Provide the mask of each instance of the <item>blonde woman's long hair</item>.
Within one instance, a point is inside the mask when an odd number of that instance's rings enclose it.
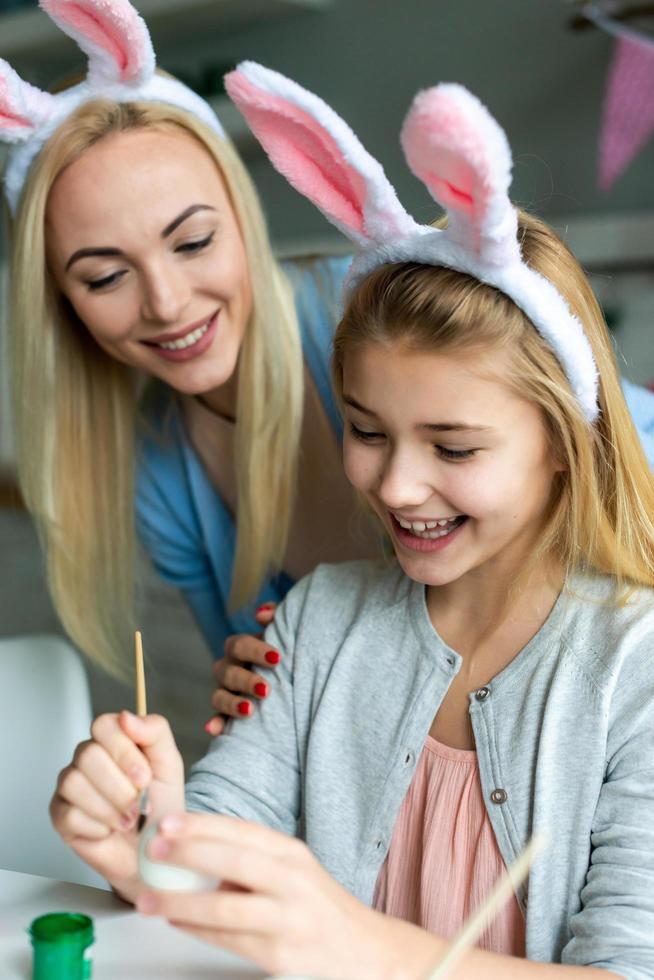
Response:
[[[234,149],[195,118],[175,107],[152,103],[119,104],[100,99],[84,105],[65,121],[44,147],[29,176],[12,231],[10,310],[13,393],[19,479],[25,501],[36,520],[46,552],[49,587],[60,619],[71,638],[93,660],[119,677],[128,673],[135,617],[137,547],[135,534],[134,481],[137,417],[137,384],[133,371],[101,350],[57,290],[46,264],[45,216],[50,188],[63,169],[106,135],[140,127],[184,133],[199,142],[213,158],[227,188],[242,234],[251,277],[253,308],[240,354],[236,433],[237,539],[229,608],[240,608],[256,595],[266,575],[281,568],[290,524],[296,479],[303,398],[303,364],[300,338],[291,288],[273,257],[256,192]]]
[[[554,283],[582,324],[593,350],[600,378],[599,392],[600,418],[594,426],[588,424],[556,356],[525,315],[507,296],[467,275],[444,268],[412,264],[385,265],[372,272],[357,288],[337,329],[334,343],[333,376],[337,394],[343,395],[343,361],[350,346],[373,343],[406,345],[410,349],[442,352],[501,350],[510,353],[512,369],[504,381],[519,395],[540,407],[556,459],[564,464],[564,471],[556,475],[546,523],[525,574],[546,557],[556,556],[566,572],[591,569],[615,577],[617,601],[626,601],[633,586],[654,586],[654,480],[622,392],[610,337],[600,308],[584,273],[569,249],[545,223],[521,211],[519,228],[523,257],[530,266]]]

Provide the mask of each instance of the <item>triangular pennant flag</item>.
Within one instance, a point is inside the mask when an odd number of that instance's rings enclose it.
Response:
[[[608,78],[604,104],[600,142],[598,185],[603,190],[608,190],[625,169],[654,131],[654,43],[627,36],[617,38]]]

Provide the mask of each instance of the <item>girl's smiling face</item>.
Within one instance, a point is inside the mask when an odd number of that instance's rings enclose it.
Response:
[[[500,572],[507,577],[518,571],[537,539],[550,502],[554,475],[561,467],[554,458],[539,409],[517,395],[499,380],[510,370],[507,355],[470,353],[463,356],[417,351],[401,346],[370,343],[347,349],[343,365],[343,394],[345,409],[344,465],[349,481],[364,495],[391,537],[398,560],[408,576],[427,585],[442,586],[482,570]]]
[[[114,358],[161,378],[175,389],[190,394],[205,393],[224,384],[234,372],[252,306],[248,265],[238,223],[216,163],[199,143],[183,133],[140,128],[104,137],[60,173],[49,196],[46,218],[48,262],[59,287],[97,343]]]

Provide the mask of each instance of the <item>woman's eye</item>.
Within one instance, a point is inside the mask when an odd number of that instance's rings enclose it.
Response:
[[[215,232],[213,232],[201,240],[197,240],[185,243],[177,247],[174,251],[185,253],[195,253],[200,251],[209,246],[213,240]]]
[[[363,442],[368,442],[375,439],[381,438],[384,436],[380,433],[370,432],[359,429],[353,422],[349,422],[349,428],[350,432],[353,437]]]
[[[461,460],[470,458],[474,456],[476,452],[476,449],[460,450],[453,450],[443,446],[436,446],[437,451],[442,458],[450,460]]]
[[[98,291],[116,284],[125,275],[125,271],[119,271],[101,279],[87,281],[86,285],[89,291]]]

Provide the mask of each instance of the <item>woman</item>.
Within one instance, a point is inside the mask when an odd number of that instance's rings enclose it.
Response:
[[[52,98],[25,86],[5,64],[4,138],[15,141],[5,185],[14,219],[12,257],[12,342],[19,471],[24,498],[43,531],[51,591],[63,624],[76,643],[103,666],[119,672],[131,644],[134,592],[134,493],[139,533],[157,569],[184,592],[216,659],[228,635],[256,628],[253,605],[280,600],[294,580],[320,562],[371,553],[371,534],[334,535],[334,529],[353,529],[355,504],[339,466],[339,424],[328,378],[329,348],[346,260],[278,265],[273,259],[256,193],[209,106],[179,83],[154,72],[154,56],[145,26],[129,4],[43,2],[42,6],[89,54],[89,77],[83,84]],[[231,671],[230,686],[259,699],[269,690],[261,674]],[[251,701],[224,692],[216,707],[228,715],[251,711]],[[279,654],[264,647],[250,657],[268,666]],[[95,20],[80,20],[80,7]]]

